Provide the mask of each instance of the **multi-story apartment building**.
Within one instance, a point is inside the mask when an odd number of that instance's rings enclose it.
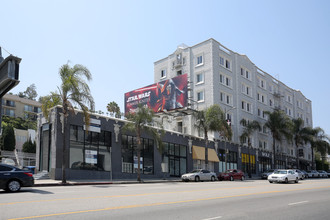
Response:
[[[188,108],[195,110],[199,110],[204,109],[214,104],[219,104],[225,113],[227,118],[230,119],[233,132],[233,137],[231,142],[239,144],[243,127],[239,124],[242,118],[248,121],[258,120],[262,126],[267,120],[267,116],[264,111],[273,111],[276,107],[282,110],[291,118],[301,118],[305,121],[305,126],[313,126],[311,101],[304,96],[300,91],[291,88],[271,75],[257,67],[246,55],[242,55],[227,48],[212,38],[190,47],[183,44],[179,46],[175,52],[160,60],[154,62],[154,81],[158,82],[183,74],[187,74],[189,86],[188,97]],[[196,136],[201,136],[194,125],[194,118],[190,115],[176,114],[169,120],[165,120],[164,128]],[[271,134],[264,126],[261,130],[255,133],[251,141],[253,148],[261,150],[272,151],[272,139]],[[277,153],[294,157],[297,153],[293,145],[284,140],[282,143],[277,143]],[[305,145],[301,159],[311,160],[311,148]],[[218,134],[211,134],[210,138],[221,139]]]
[[[2,115],[4,115],[14,117],[20,117],[25,119],[27,118],[36,119],[39,112],[41,112],[41,103],[40,103],[36,101],[24,98],[20,98],[19,96],[10,94],[7,94],[3,96],[2,101]]]

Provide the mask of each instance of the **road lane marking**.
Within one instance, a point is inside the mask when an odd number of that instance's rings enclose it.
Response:
[[[100,209],[88,210],[74,211],[70,212],[58,213],[48,214],[35,216],[21,217],[9,219],[7,220],[19,220],[37,218],[41,218],[55,216],[68,215],[84,213],[95,212],[114,210],[126,209],[133,208],[148,207],[164,205],[180,204],[185,203],[197,202],[213,200],[219,199],[232,198],[242,197],[256,195],[268,194],[295,191],[299,191],[313,189],[319,189],[330,188],[330,186],[326,186],[324,187],[305,188],[303,189],[286,190],[278,191],[271,191],[252,193],[235,195],[216,197],[203,198],[186,200],[176,201],[166,202],[162,202],[145,204],[141,204],[122,206],[104,208]]]
[[[290,203],[288,204],[289,206],[296,205],[309,202],[310,201],[299,201],[301,202]]]
[[[222,218],[222,216],[219,216],[215,217],[203,219],[201,220],[211,220],[218,219]]]
[[[203,189],[193,190],[176,191],[160,192],[150,193],[138,194],[118,195],[104,196],[84,197],[72,198],[54,199],[44,200],[24,201],[12,202],[4,203],[0,203],[0,206],[9,205],[19,204],[30,203],[50,202],[58,201],[83,200],[107,198],[117,198],[126,197],[143,196],[156,195],[167,194],[186,193],[194,192],[207,191],[223,190],[234,189],[241,189],[252,188],[256,188],[256,186],[246,186],[244,187],[240,187],[220,188]]]

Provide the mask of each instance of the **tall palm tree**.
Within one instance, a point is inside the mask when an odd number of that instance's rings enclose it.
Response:
[[[116,118],[120,118],[121,117],[120,108],[116,102],[114,101],[113,101],[109,103],[108,102],[107,109],[110,113],[111,115],[115,115]]]
[[[254,120],[250,123],[249,123],[244,119],[243,118],[240,122],[241,125],[243,125],[243,131],[240,137],[241,143],[243,143],[243,140],[247,138],[248,142],[248,154],[249,154],[248,158],[249,162],[248,169],[248,175],[251,179],[251,166],[250,155],[251,141],[251,137],[254,132],[261,129],[260,123],[258,121]]]
[[[276,155],[275,157],[276,151],[276,141],[281,142],[282,140],[283,135],[288,141],[292,139],[291,137],[291,133],[290,128],[291,128],[290,121],[286,115],[281,110],[277,109],[276,109],[272,112],[266,111],[265,114],[268,115],[268,119],[265,125],[270,131],[272,135],[273,141],[273,155],[272,168],[275,169],[275,165]]]
[[[318,151],[322,154],[320,155],[324,155],[328,152],[330,152],[330,145],[329,143],[330,139],[325,133],[323,129],[319,127],[317,127],[312,130],[313,134],[313,137],[311,142],[312,154],[312,168],[315,169],[314,154],[314,150]]]
[[[63,151],[62,160],[62,183],[65,184],[66,182],[66,174],[65,170],[67,161],[66,160],[67,148],[66,144],[68,124],[67,123],[67,119],[70,113],[74,111],[74,105],[80,107],[83,112],[87,126],[88,128],[89,118],[89,110],[94,110],[94,101],[92,96],[88,85],[85,79],[88,81],[93,80],[90,71],[85,67],[83,65],[77,64],[72,67],[68,64],[64,64],[59,70],[59,74],[61,79],[61,84],[58,88],[58,93],[54,92],[47,96],[42,99],[42,110],[45,117],[48,118],[49,108],[54,106],[58,104],[62,105],[63,122],[62,123],[63,139],[63,143],[62,147]]]
[[[161,152],[162,150],[162,143],[161,136],[162,136],[159,132],[159,130],[152,126],[156,123],[153,119],[154,119],[154,112],[150,109],[147,107],[140,105],[139,105],[135,112],[131,113],[130,111],[126,116],[127,120],[128,120],[123,127],[122,130],[125,131],[135,132],[137,140],[137,160],[138,164],[137,173],[137,181],[141,182],[141,169],[140,171],[141,165],[140,160],[142,148],[142,138],[141,136],[143,132],[151,134],[156,141],[158,147]],[[163,129],[160,129],[161,133],[163,132]]]
[[[225,115],[220,106],[216,104],[215,104],[204,110],[197,111],[195,114],[196,122],[195,126],[201,131],[203,131],[204,135],[205,145],[205,164],[207,169],[208,167],[208,136],[208,132],[211,131],[222,133],[223,135],[229,139],[231,139],[232,133],[231,127],[228,125],[225,119]]]
[[[296,149],[296,159],[297,169],[300,169],[299,159],[298,150],[299,146],[302,146],[304,143],[311,142],[312,136],[312,129],[308,128],[309,127],[304,127],[304,123],[303,119],[299,118],[297,119],[292,119],[292,133],[293,139]]]

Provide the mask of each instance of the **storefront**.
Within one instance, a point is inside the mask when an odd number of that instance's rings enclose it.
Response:
[[[267,152],[260,151],[262,152],[259,152],[258,162],[259,166],[259,173],[262,173],[270,169],[271,169],[272,165],[272,162],[271,153]]]
[[[209,169],[211,171],[215,171],[215,164],[219,163],[219,159],[214,149],[210,148],[207,148],[208,166],[207,168],[206,168],[205,159],[206,161],[205,156],[206,152],[205,151],[205,147],[196,146],[192,146],[192,150],[193,166],[194,169]]]

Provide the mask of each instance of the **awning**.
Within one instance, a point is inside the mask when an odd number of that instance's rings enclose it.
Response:
[[[220,162],[220,161],[215,150],[213,149],[208,148],[208,161],[215,162]]]
[[[193,155],[192,156],[194,160],[205,160],[205,149],[204,147],[192,146]]]
[[[194,160],[201,160],[205,161],[205,149],[204,147],[194,146],[193,147],[193,154],[192,156]],[[213,149],[208,148],[208,161],[213,162],[220,162],[218,157],[216,151]]]

